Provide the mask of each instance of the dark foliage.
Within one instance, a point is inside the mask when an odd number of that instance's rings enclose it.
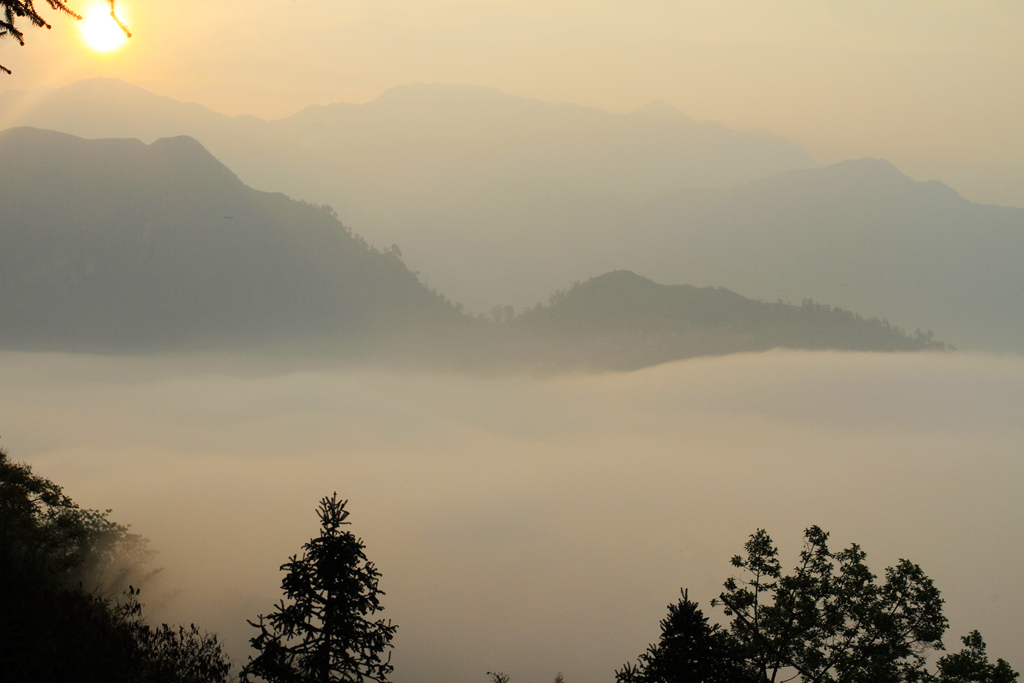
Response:
[[[938,661],[939,678],[940,683],[1014,683],[1019,676],[1005,660],[999,659],[993,664],[988,661],[985,644],[980,633],[976,630],[961,638],[964,649],[957,653],[946,655]]]
[[[0,450],[0,566],[7,577],[24,578],[47,588],[58,588],[81,584],[90,590],[105,589],[108,595],[118,593],[127,586],[126,580],[133,576],[140,577],[139,567],[153,556],[145,539],[109,519],[109,511],[83,509],[67,496],[58,484],[34,474],[28,465],[12,462],[4,451]]]
[[[339,501],[335,495],[321,499],[318,510],[321,527],[320,535],[304,544],[302,557],[293,556],[280,569],[287,573],[281,583],[285,597],[271,614],[258,616],[258,622],[249,622],[260,631],[250,642],[260,654],[249,661],[242,671],[242,681],[251,681],[255,676],[271,683],[292,683],[371,680],[385,683],[393,668],[390,663],[391,640],[397,628],[388,621],[367,618],[382,610],[380,598],[384,593],[378,587],[380,573],[364,554],[364,543],[344,528],[349,513],[344,508],[348,501]]]
[[[763,529],[753,534],[745,545],[745,555],[732,557],[731,564],[744,575],[727,579],[722,595],[711,604],[721,604],[732,621],[728,631],[711,624],[685,592],[661,623],[662,636],[637,661],[616,672],[617,683],[760,683],[795,681],[806,683],[1015,683],[1019,675],[1002,658],[991,664],[981,635],[976,630],[962,638],[964,650],[938,658],[934,672],[927,667],[927,653],[943,649],[942,637],[947,627],[939,592],[918,566],[904,559],[886,570],[882,585],[864,564],[865,554],[856,544],[835,554],[828,549],[828,534],[815,525],[805,531],[805,545],[793,574],[783,574],[774,542]]]
[[[740,655],[734,645],[717,624],[711,626],[696,602],[688,600],[688,594],[684,590],[681,600],[668,606],[669,613],[661,622],[661,636],[658,643],[650,645],[645,653],[641,654],[636,665],[627,663],[616,674],[616,683],[742,683],[755,680],[742,668]]]
[[[1002,660],[989,665],[981,638],[976,632],[964,639],[967,650],[939,659],[937,675],[927,669],[927,653],[943,649],[942,637],[948,627],[939,591],[919,566],[904,559],[886,570],[883,584],[865,565],[866,553],[856,544],[836,553],[828,548],[828,534],[815,525],[805,531],[805,544],[793,574],[783,574],[776,547],[764,529],[756,531],[745,545],[745,555],[732,557],[732,566],[743,571],[743,577],[728,579],[718,601],[732,619],[728,639],[739,654],[748,675],[762,681],[797,680],[819,683],[973,683],[1014,681],[1018,675]]]
[[[13,462],[0,449],[0,680],[11,683],[56,681],[220,683],[227,680],[231,668],[215,636],[204,634],[196,628],[151,627],[143,621],[138,589],[129,585],[120,604],[107,595],[129,576],[138,575],[137,566],[150,556],[144,539],[108,519],[107,512],[79,508],[55,483],[34,474],[28,465]]]

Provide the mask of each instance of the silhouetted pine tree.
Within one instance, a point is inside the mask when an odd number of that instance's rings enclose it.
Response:
[[[325,683],[332,681],[360,682],[368,679],[385,683],[393,668],[390,664],[391,641],[397,628],[388,621],[367,618],[382,609],[379,599],[384,593],[377,587],[380,574],[364,553],[364,544],[349,531],[343,530],[349,513],[344,508],[348,501],[338,501],[336,494],[321,499],[318,510],[321,526],[320,535],[304,545],[302,557],[294,556],[280,568],[287,573],[282,582],[285,597],[271,614],[258,616],[258,622],[248,622],[261,632],[249,641],[260,654],[249,661],[242,671],[243,682],[257,677],[271,683]]]
[[[696,602],[688,600],[688,593],[683,591],[681,600],[668,606],[669,613],[661,622],[661,637],[658,643],[649,646],[647,652],[641,654],[636,665],[626,664],[616,674],[617,683],[744,683],[749,680],[741,666],[741,658],[717,624],[711,627]]]

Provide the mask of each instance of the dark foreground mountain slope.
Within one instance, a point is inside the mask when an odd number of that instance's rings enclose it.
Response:
[[[535,307],[503,323],[526,348],[532,348],[533,362],[558,367],[632,369],[686,357],[769,350],[776,347],[868,351],[945,350],[946,344],[933,339],[931,332],[909,335],[885,321],[865,318],[851,312],[806,300],[800,306],[754,301],[723,288],[660,285],[629,271],[615,271],[577,284],[553,297],[549,305]]]
[[[333,349],[364,344],[371,338],[459,321],[463,316],[446,300],[425,288],[392,251],[377,252],[343,226],[328,209],[249,189],[192,138],[161,139],[148,146],[134,139],[85,140],[54,132],[23,128],[0,132],[0,344],[3,348],[119,352],[177,349],[242,348],[279,345]]]

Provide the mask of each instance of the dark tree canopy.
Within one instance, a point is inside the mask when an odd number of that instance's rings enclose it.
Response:
[[[695,601],[689,600],[687,591],[683,591],[682,599],[668,606],[668,614],[661,622],[661,636],[658,643],[650,645],[645,653],[641,654],[636,665],[627,663],[616,674],[616,683],[745,683],[754,681],[743,668],[739,651],[718,624],[710,625]]]
[[[393,668],[390,663],[391,641],[397,628],[388,621],[369,618],[382,609],[379,598],[385,594],[378,587],[380,573],[365,555],[363,542],[345,529],[349,512],[345,510],[346,501],[339,501],[336,494],[321,500],[317,511],[321,524],[320,535],[304,544],[302,556],[293,556],[280,569],[287,573],[281,583],[285,597],[271,614],[258,616],[258,622],[249,622],[260,631],[250,642],[260,654],[249,661],[242,671],[242,681],[249,681],[256,677],[272,683],[296,683],[340,681],[353,682],[369,680],[385,683]]]
[[[856,544],[834,554],[827,545],[828,534],[815,525],[805,531],[805,543],[797,566],[789,576],[782,573],[777,549],[764,529],[756,532],[745,545],[746,556],[734,556],[731,564],[745,573],[741,578],[729,578],[719,599],[732,619],[731,634],[744,651],[750,666],[763,679],[775,680],[783,671],[799,674],[804,680],[881,683],[923,680],[928,651],[942,649],[942,636],[948,626],[939,592],[918,565],[905,560],[885,570],[885,582],[880,585],[865,563],[866,554]]]
[[[965,647],[960,652],[944,656],[938,661],[939,679],[940,683],[1014,683],[1019,676],[1005,660],[999,659],[994,664],[989,662],[986,652],[986,646],[979,631],[975,630],[960,639]]]
[[[138,589],[127,584],[120,603],[111,597],[129,577],[146,578],[136,570],[151,554],[144,539],[108,518],[109,511],[83,509],[67,496],[59,485],[34,473],[27,464],[12,462],[0,448],[0,679],[6,683],[65,681],[116,683],[226,683],[231,667],[216,637],[194,627],[152,626],[144,622]]]
[[[51,25],[39,14],[34,5],[34,0],[0,0],[0,8],[3,12],[0,16],[0,38],[13,37],[23,47],[25,43],[24,34],[17,24],[20,19],[27,20],[29,24],[36,27],[50,29]],[[76,12],[66,3],[62,0],[45,0],[51,9],[77,20],[81,20],[82,16]],[[104,0],[110,8],[110,15],[128,37],[132,37],[129,30],[118,18],[115,11],[115,0]],[[10,74],[10,70],[0,64],[0,71]]]
[[[948,625],[939,591],[918,565],[904,559],[885,570],[882,584],[865,564],[866,554],[857,544],[836,553],[828,548],[828,534],[815,525],[804,531],[805,544],[793,573],[783,574],[774,542],[763,529],[753,534],[745,545],[745,555],[732,557],[731,564],[743,574],[727,580],[718,601],[732,618],[730,637],[739,649],[749,673],[762,681],[798,680],[819,683],[1012,683],[1018,676],[1003,659],[989,665],[981,636],[976,632],[964,639],[967,650],[938,659],[938,674],[929,671],[927,653],[944,649],[942,639]]]
[[[5,452],[0,448],[0,571],[11,580],[27,579],[50,588],[57,588],[82,584],[87,591],[111,594],[121,593],[131,579],[138,580],[144,576],[142,566],[153,555],[145,538],[130,532],[128,528],[109,519],[110,510],[102,511],[82,508],[64,493],[61,486],[34,473],[29,465],[11,461]]]
[[[928,653],[943,649],[942,637],[948,627],[939,591],[919,566],[904,559],[886,570],[881,584],[865,564],[866,555],[856,543],[837,553],[828,549],[828,534],[815,525],[804,532],[805,544],[793,573],[783,573],[776,546],[765,530],[756,531],[745,544],[745,554],[732,557],[731,564],[742,573],[725,581],[723,594],[711,604],[721,604],[732,621],[727,631],[711,624],[687,595],[669,607],[669,615],[661,622],[662,638],[641,655],[636,665],[628,664],[616,674],[618,683],[821,683],[1014,683],[1019,676],[1002,658],[991,664],[981,635],[975,630],[963,639],[964,649],[941,657],[929,668]]]

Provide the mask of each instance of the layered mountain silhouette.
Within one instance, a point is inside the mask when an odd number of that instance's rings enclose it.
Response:
[[[942,183],[913,181],[884,160],[860,159],[812,170],[793,171],[724,191],[688,190],[651,200],[634,212],[634,239],[620,241],[624,264],[641,263],[645,272],[662,281],[677,281],[681,272],[688,282],[725,284],[749,296],[799,300],[809,292],[818,299],[897,320],[908,326],[942,330],[943,337],[958,347],[1024,353],[1024,209],[981,205],[965,200]]]
[[[393,88],[367,104],[314,105],[280,121],[266,121],[250,116],[227,117],[192,103],[181,103],[114,79],[96,78],[61,88],[0,92],[0,128],[24,125],[61,131],[88,138],[131,137],[150,142],[165,136],[193,136],[251,186],[287,192],[296,198],[368,206],[361,190],[385,184],[391,196],[441,206],[481,190],[504,192],[508,185],[596,194],[605,193],[639,199],[689,186],[729,186],[789,169],[817,166],[817,162],[800,147],[766,131],[733,131],[717,123],[696,121],[666,104],[654,102],[630,114],[616,115],[595,108],[520,98],[489,88],[457,85],[415,84]],[[331,196],[310,196],[327,190]]]
[[[434,287],[475,311],[487,311],[497,304],[527,308],[567,282],[626,268],[666,283],[724,286],[755,299],[797,301],[807,297],[898,321],[909,328],[935,329],[959,348],[1024,353],[1024,210],[972,204],[941,183],[913,181],[884,161],[864,159],[822,168],[800,148],[767,133],[732,131],[712,122],[698,122],[661,102],[625,115],[517,98],[490,89],[461,86],[415,85],[396,88],[369,103],[311,106],[281,121],[226,116],[112,80],[94,79],[53,91],[0,92],[0,128],[24,123],[90,137],[137,137],[148,143],[165,136],[191,135],[251,186],[334,207],[345,222],[374,245],[400,244],[404,261]]]
[[[427,288],[403,263],[397,247],[378,251],[342,225],[331,210],[249,188],[191,137],[164,138],[148,145],[133,139],[86,140],[51,131],[17,127],[0,133],[0,164],[5,173],[0,202],[0,349],[112,352],[267,349],[332,357],[395,353],[467,368],[513,367],[627,369],[695,355],[764,350],[778,346],[892,351],[945,347],[921,332],[912,337],[887,324],[807,301],[801,306],[755,302],[723,289],[663,286],[622,270],[577,285],[520,314],[502,308],[490,319],[469,316],[441,295]]]
[[[0,342],[5,348],[119,352],[280,346],[348,350],[373,337],[462,320],[454,306],[422,285],[393,251],[377,251],[346,229],[327,208],[296,202],[282,195],[251,190],[191,137],[165,138],[148,145],[132,139],[86,140],[55,132],[20,127],[0,133],[0,162],[5,178],[0,188]]]
[[[0,127],[29,126],[56,130],[88,138],[133,137],[146,142],[181,134],[194,137],[252,187],[335,208],[343,220],[373,244],[400,244],[407,263],[437,287],[475,310],[487,310],[496,303],[531,305],[568,281],[621,266],[604,262],[599,272],[572,257],[588,250],[575,248],[568,254],[545,254],[548,238],[577,217],[579,206],[599,213],[605,200],[641,200],[686,187],[727,187],[786,170],[817,166],[817,162],[799,146],[764,131],[732,131],[717,123],[696,121],[663,103],[654,103],[628,114],[617,115],[593,108],[523,99],[482,87],[416,84],[394,88],[369,103],[312,106],[280,121],[264,121],[251,116],[227,117],[194,104],[176,102],[114,79],[91,79],[59,89],[0,93]],[[516,258],[523,248],[539,252],[531,264]],[[509,257],[496,267],[490,257],[505,252]]]

